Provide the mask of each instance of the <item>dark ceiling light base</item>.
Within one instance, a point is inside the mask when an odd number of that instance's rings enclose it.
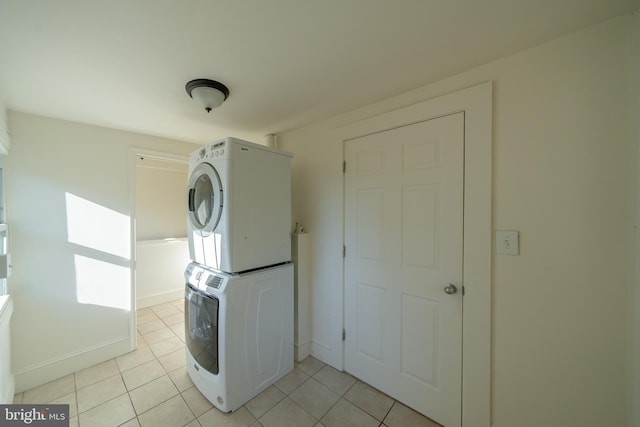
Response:
[[[214,80],[204,79],[194,79],[186,84],[185,88],[190,97],[203,106],[208,113],[214,108],[218,107],[229,97],[229,89],[223,84]]]

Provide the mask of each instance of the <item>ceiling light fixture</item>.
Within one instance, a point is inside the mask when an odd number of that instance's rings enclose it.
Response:
[[[223,84],[214,80],[204,79],[195,79],[187,83],[185,87],[188,95],[204,108],[208,113],[213,109],[218,107],[229,97],[229,89]]]

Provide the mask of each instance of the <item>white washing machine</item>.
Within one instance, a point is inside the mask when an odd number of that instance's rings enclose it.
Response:
[[[210,144],[191,154],[189,164],[188,199],[188,232],[190,257],[192,261],[226,272],[236,273],[290,261],[291,193],[291,154],[264,146],[232,138],[226,139]]]
[[[185,328],[187,371],[191,379],[203,395],[222,412],[234,411],[293,369],[293,264],[287,264],[237,275],[231,275],[206,268],[195,263],[190,263],[185,272]]]

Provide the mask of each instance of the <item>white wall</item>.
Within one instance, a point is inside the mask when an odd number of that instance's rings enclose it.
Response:
[[[490,80],[494,82],[493,199],[493,228],[521,230],[521,256],[492,256],[492,426],[633,426],[629,368],[635,364],[627,339],[632,336],[629,299],[634,285],[633,237],[635,188],[634,163],[637,157],[637,138],[633,137],[638,116],[631,116],[632,85],[638,75],[632,49],[638,17],[624,16],[580,32],[324,122],[278,135],[279,147],[294,153],[293,192],[293,221],[302,223],[312,235],[312,347],[321,358],[323,347],[335,341],[341,330],[342,308],[332,304],[333,297],[342,291],[342,147],[331,131],[336,127]]]
[[[8,133],[7,120],[7,112],[6,108],[1,99],[0,100],[0,154],[6,154],[10,147],[10,137]]]
[[[184,294],[184,270],[190,262],[187,237],[171,241],[155,240],[141,241],[137,242],[136,259],[136,288],[137,308],[142,308],[182,298]]]
[[[136,227],[136,289],[137,307],[141,308],[181,298],[184,291],[184,280],[183,275],[186,265],[190,262],[188,249],[186,209],[187,161],[181,162],[159,160],[146,157],[143,160],[137,157],[135,178],[136,186],[135,205]],[[174,239],[169,242],[164,240],[168,238]]]
[[[186,195],[186,189],[188,176],[187,171],[188,167],[187,158],[185,162],[167,161],[147,158],[136,158],[136,174],[135,178],[136,184],[136,237],[138,241],[155,240],[169,238],[182,238],[187,236]]]
[[[13,303],[9,295],[4,295],[4,279],[0,279],[0,377],[0,404],[8,404],[13,402],[13,395],[15,388],[15,379],[11,367],[11,351],[10,328],[10,322],[13,310]],[[2,140],[7,120],[7,115],[6,108],[0,98],[0,140]],[[2,202],[3,193],[4,191],[2,181],[0,184],[0,208],[4,209]],[[4,157],[0,155],[0,168],[4,168]],[[0,222],[2,222],[2,215],[0,212]]]
[[[12,151],[6,162],[8,220],[11,225],[11,245],[13,272],[10,284],[14,301],[14,313],[12,321],[12,355],[17,392],[126,352],[131,348],[130,315],[131,300],[130,175],[134,146],[164,152],[184,155],[196,149],[193,144],[40,117],[9,111],[9,126],[12,136]]]
[[[9,295],[0,295],[0,404],[9,404],[13,403],[15,387],[15,379],[11,369],[11,344],[10,323],[13,310],[13,304]]]
[[[631,383],[629,385],[628,396],[630,419],[634,420],[636,426],[640,424],[640,380],[640,231],[637,226],[640,222],[640,92],[640,77],[637,76],[640,69],[640,13],[635,13],[633,30],[634,42],[632,47],[634,51],[634,60],[633,69],[636,73],[636,78],[632,83],[631,93],[636,95],[631,103],[630,114],[632,123],[635,123],[634,134],[634,139],[636,143],[635,152],[630,158],[634,160],[635,184],[632,189],[633,193],[629,198],[635,201],[634,211],[635,227],[635,238],[633,250],[635,265],[635,279],[630,286],[629,311],[629,326],[632,331],[631,339],[629,340],[630,350],[630,356],[629,367]]]
[[[7,122],[7,110],[5,105],[1,98],[0,101],[0,123],[6,124]]]

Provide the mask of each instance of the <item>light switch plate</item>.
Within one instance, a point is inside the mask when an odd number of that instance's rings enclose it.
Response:
[[[514,255],[519,255],[519,231],[503,230],[497,230],[496,233],[496,240],[497,254]]]

